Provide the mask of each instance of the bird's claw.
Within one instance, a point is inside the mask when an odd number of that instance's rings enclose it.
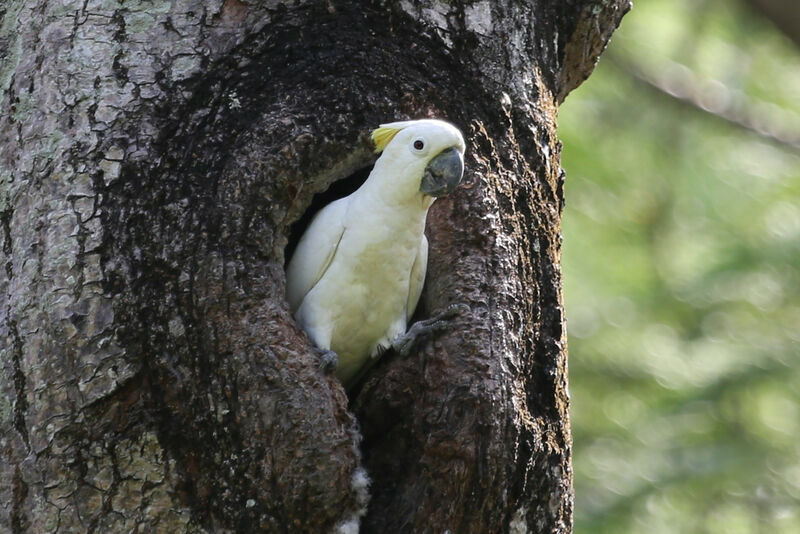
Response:
[[[449,306],[441,312],[428,319],[418,321],[411,325],[407,332],[396,337],[391,344],[393,350],[402,356],[407,356],[420,338],[445,330],[449,327],[451,319],[464,314],[469,310],[469,306],[462,303],[458,303]]]
[[[320,352],[319,369],[326,374],[330,374],[333,373],[338,365],[338,356],[335,351],[329,350],[321,350]]]
[[[402,356],[408,356],[416,341],[416,336],[411,335],[413,327],[404,334],[399,335],[392,343],[391,346],[394,351]]]

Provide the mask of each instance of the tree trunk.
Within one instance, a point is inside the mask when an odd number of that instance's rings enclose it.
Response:
[[[514,0],[463,2],[168,0],[6,0],[0,8],[0,220],[2,224],[0,426],[0,531],[24,532],[357,532],[392,533],[570,532],[572,506],[566,356],[559,262],[563,175],[556,132],[557,104],[588,75],[630,0]],[[340,179],[357,180],[374,159],[366,134],[380,122],[428,116],[446,118],[461,127],[468,140],[465,186],[433,207],[429,216],[430,261],[420,317],[460,302],[471,308],[446,333],[423,343],[411,358],[385,357],[351,401],[336,379],[317,370],[317,355],[286,309],[283,266],[294,222],[312,205],[313,197]]]

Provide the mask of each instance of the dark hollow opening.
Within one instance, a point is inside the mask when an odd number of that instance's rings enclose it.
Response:
[[[334,201],[349,195],[358,189],[366,180],[372,170],[373,164],[358,170],[349,176],[336,181],[326,190],[314,196],[310,205],[301,217],[290,226],[284,258],[284,268],[287,267],[300,239],[317,213],[323,208]]]

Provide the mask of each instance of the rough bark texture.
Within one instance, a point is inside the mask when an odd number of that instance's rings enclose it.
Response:
[[[0,7],[0,216],[2,227],[0,301],[0,531],[20,532],[324,532],[355,523],[367,501],[359,470],[365,466],[373,482],[361,532],[570,532],[572,507],[566,359],[559,261],[563,177],[555,128],[558,102],[588,75],[630,0],[431,1],[411,2],[187,0],[6,0]],[[311,204],[314,194],[372,164],[367,131],[385,120],[425,116],[445,117],[460,126],[468,138],[466,185],[429,213],[430,263],[421,316],[460,301],[472,309],[447,334],[423,344],[412,358],[387,358],[369,377],[352,404],[336,380],[317,371],[316,355],[286,309],[283,264],[292,225]]]

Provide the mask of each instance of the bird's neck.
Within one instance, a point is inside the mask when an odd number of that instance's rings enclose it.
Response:
[[[370,175],[366,181],[356,193],[362,195],[374,206],[384,208],[401,216],[413,219],[420,218],[424,220],[428,210],[436,199],[419,191],[423,169],[401,168],[400,172],[394,171],[390,161],[386,161],[382,158],[377,161]]]

